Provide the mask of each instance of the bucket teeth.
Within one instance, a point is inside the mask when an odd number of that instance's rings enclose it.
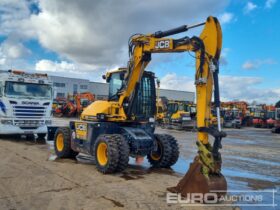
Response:
[[[180,193],[182,197],[187,197],[187,194],[196,193],[204,193],[202,194],[211,193],[216,193],[218,197],[219,198],[224,195],[226,194],[227,187],[227,183],[225,178],[224,177],[221,173],[211,173],[207,176],[202,173],[202,163],[200,162],[198,157],[196,157],[192,163],[191,162],[190,167],[188,171],[185,175],[179,182],[177,185],[178,186],[167,188],[168,191],[175,193]]]

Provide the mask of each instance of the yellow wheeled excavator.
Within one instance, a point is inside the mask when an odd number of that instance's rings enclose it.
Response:
[[[129,38],[129,60],[127,68],[107,73],[104,77],[109,84],[109,99],[105,101],[96,101],[86,108],[81,115],[81,119],[77,121],[71,121],[69,127],[49,127],[49,137],[54,139],[55,150],[58,157],[63,158],[75,155],[79,152],[85,153],[95,158],[97,169],[104,173],[111,173],[124,170],[128,164],[129,157],[146,156],[153,167],[169,167],[176,163],[179,153],[177,141],[172,136],[165,134],[155,134],[156,95],[155,76],[152,72],[144,71],[151,59],[152,53],[169,53],[190,51],[195,52],[196,62],[195,82],[197,95],[197,126],[198,132],[197,139],[198,153],[185,176],[175,187],[167,188],[171,191],[180,193],[184,196],[188,193],[206,193],[213,191],[225,192],[227,188],[226,180],[221,173],[221,156],[219,152],[222,138],[226,136],[219,123],[220,113],[219,87],[218,82],[219,60],[222,44],[222,34],[218,20],[213,17],[208,17],[206,22],[190,26],[184,25],[180,27],[166,31],[160,31],[150,34],[136,34]],[[205,25],[200,37],[184,37],[176,39],[166,37],[187,31],[192,28]],[[212,93],[213,89],[218,121],[218,129],[209,127]],[[208,139],[209,134],[215,137],[212,146]]]

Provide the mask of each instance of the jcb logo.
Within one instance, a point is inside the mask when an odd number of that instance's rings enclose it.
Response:
[[[76,131],[76,138],[79,139],[83,140],[87,140],[87,124],[85,123],[75,123]]]
[[[168,40],[160,40],[162,41],[157,41],[155,45],[155,49],[160,49],[169,48],[170,46],[170,41]]]
[[[86,125],[84,124],[77,124],[76,127],[76,129],[82,131],[86,131],[87,129],[86,130]]]

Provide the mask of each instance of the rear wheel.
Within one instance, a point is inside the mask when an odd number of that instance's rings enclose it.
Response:
[[[120,158],[119,151],[119,143],[118,138],[120,138],[116,135],[100,135],[96,140],[94,147],[95,157],[97,169],[101,172],[106,174],[115,172],[118,168]]]
[[[167,168],[173,165],[177,162],[179,155],[179,150],[177,142],[172,136],[165,134],[155,134],[155,136],[157,143],[157,150],[152,152],[147,156],[148,160],[153,167],[156,167]]]
[[[55,134],[54,146],[57,157],[62,158],[68,158],[76,156],[79,153],[74,151],[71,148],[71,138],[70,129],[66,127],[60,127],[62,128],[58,128]]]

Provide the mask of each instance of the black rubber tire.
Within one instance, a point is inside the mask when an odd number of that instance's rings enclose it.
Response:
[[[169,139],[170,144],[172,148],[172,153],[169,164],[169,167],[175,164],[177,161],[179,157],[179,147],[177,141],[173,136],[166,134],[166,135]]]
[[[129,159],[130,149],[128,143],[125,138],[121,135],[116,134],[115,136],[114,134],[114,138],[117,140],[118,144],[119,156],[119,160],[118,165],[116,169],[117,172],[120,172],[126,169],[128,165]]]
[[[170,135],[164,134],[155,134],[155,137],[158,142],[158,144],[160,144],[162,149],[160,158],[157,160],[154,159],[151,155],[152,154],[148,154],[147,157],[148,160],[153,167],[160,168],[168,168],[175,164],[177,162],[179,155],[179,148],[176,139]]]
[[[37,138],[41,139],[45,139],[46,135],[46,133],[40,133],[36,135],[39,137]]]
[[[56,130],[56,131],[54,139],[54,146],[55,152],[58,158],[70,158],[74,157],[79,153],[74,151],[71,148],[71,133],[69,128],[67,127],[61,127]],[[60,151],[58,150],[56,145],[57,137],[60,134],[62,134],[64,139],[63,144],[64,144],[63,149],[64,150]]]
[[[96,141],[94,145],[94,155],[96,162],[96,166],[99,171],[105,174],[108,174],[116,172],[119,162],[119,148],[118,137],[115,135],[100,135],[96,140]],[[99,162],[97,153],[97,149],[100,143],[105,143],[107,147],[107,162],[105,165],[101,165]]]

